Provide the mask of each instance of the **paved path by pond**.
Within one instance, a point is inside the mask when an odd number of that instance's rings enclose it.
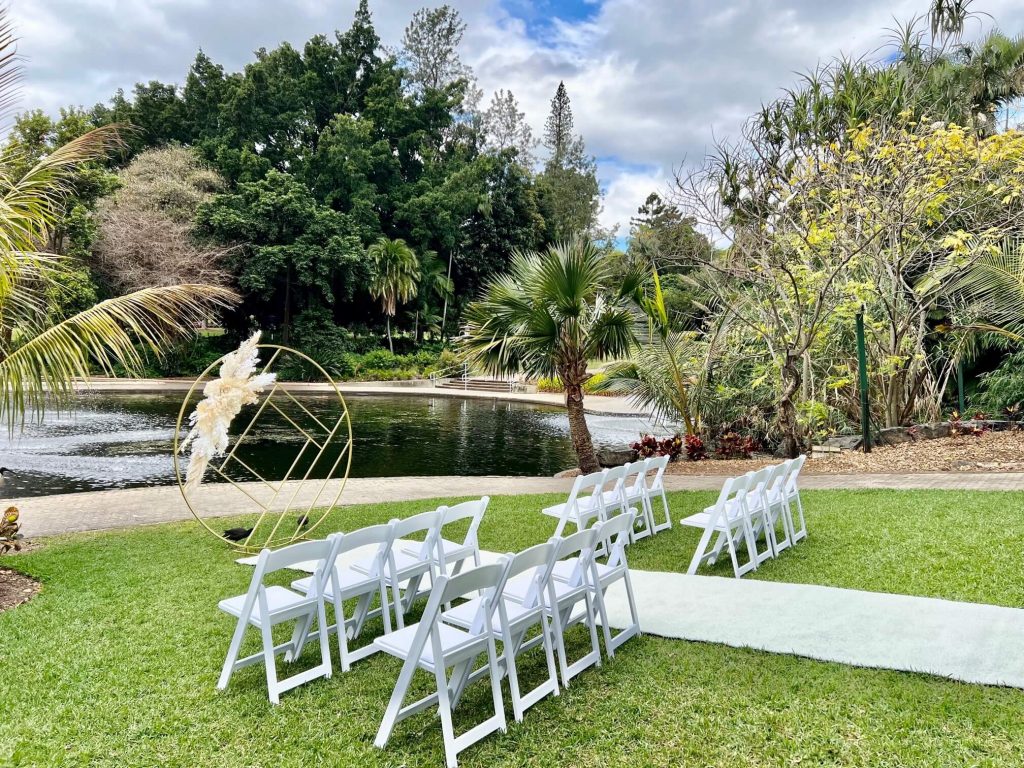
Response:
[[[22,512],[23,532],[28,538],[80,531],[109,529],[189,519],[191,515],[176,485],[158,487],[102,491],[27,498],[0,499],[0,505],[17,505]],[[440,477],[349,478],[340,501],[342,505],[487,495],[512,495],[538,493],[566,493],[573,483],[570,478],[488,477]],[[931,473],[919,474],[804,475],[800,483],[804,489],[865,489],[872,488],[1024,491],[1024,473]],[[252,511],[249,501],[237,489],[225,484],[206,484],[198,491],[197,508],[228,516]],[[668,490],[718,490],[724,478],[714,475],[692,476],[665,476]],[[302,488],[296,497],[296,504],[310,503],[313,493]],[[337,491],[337,485],[328,487],[321,498],[328,504]],[[289,499],[292,486],[281,497]],[[243,484],[254,489],[259,484]]]
[[[338,387],[343,395],[406,396],[421,397],[496,400],[564,408],[565,403],[563,394],[532,392],[498,392],[452,389],[432,387],[428,381],[408,382],[339,382]],[[194,379],[130,379],[94,378],[76,385],[80,393],[127,394],[176,394],[183,397],[193,383]],[[588,396],[585,402],[585,412],[598,415],[649,417],[649,413],[637,407],[623,396]],[[289,382],[283,385],[289,392],[312,395],[333,393],[333,388],[323,383]]]

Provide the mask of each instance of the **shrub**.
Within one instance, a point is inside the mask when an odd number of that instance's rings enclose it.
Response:
[[[739,433],[732,431],[728,431],[719,437],[717,443],[716,454],[719,458],[726,459],[749,459],[756,449],[756,443],[752,437],[740,435]]]
[[[642,436],[640,440],[630,444],[631,449],[637,453],[640,458],[649,458],[655,456],[669,456],[671,461],[676,460],[683,450],[683,439],[679,434],[659,440],[652,435],[648,434]]]
[[[19,510],[15,507],[11,506],[5,511],[0,519],[0,555],[5,554],[12,549],[17,552],[21,550],[21,541],[24,536],[20,533]]]
[[[954,410],[950,417],[950,430],[952,436],[957,437],[967,435],[975,437],[979,437],[989,431],[987,427],[974,423],[968,424],[963,421],[959,412]]]
[[[601,396],[612,394],[605,390],[600,388],[603,383],[607,378],[606,373],[595,373],[583,384],[583,392],[590,395]],[[549,393],[564,393],[565,389],[558,377],[549,378],[541,377],[537,383],[538,392]]]
[[[688,461],[699,461],[707,458],[707,451],[704,441],[698,435],[692,434],[684,437],[684,447]]]

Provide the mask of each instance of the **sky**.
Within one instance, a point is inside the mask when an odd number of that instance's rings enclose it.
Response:
[[[651,192],[666,190],[675,169],[703,158],[713,142],[735,135],[745,118],[808,70],[841,54],[879,56],[894,23],[927,11],[928,0],[448,0],[469,24],[460,53],[475,73],[486,103],[497,88],[513,91],[538,137],[559,81],[564,79],[572,104],[576,131],[583,135],[588,151],[597,157],[604,200],[601,223],[606,229],[618,224],[621,238],[637,208]],[[20,36],[19,50],[26,64],[22,106],[54,112],[62,105],[90,106],[139,81],[157,80],[181,84],[198,48],[230,70],[240,70],[258,47],[271,48],[286,40],[299,46],[312,35],[349,27],[357,0],[11,0],[11,14]],[[413,12],[431,0],[369,0],[376,27],[385,45],[397,45]],[[977,0],[971,8],[984,15],[968,33],[975,34],[997,22],[1006,33],[1024,32],[1024,3],[1019,0]]]

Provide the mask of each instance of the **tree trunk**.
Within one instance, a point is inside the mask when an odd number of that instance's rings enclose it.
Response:
[[[600,469],[593,446],[592,439],[586,420],[583,402],[582,384],[578,382],[566,383],[566,378],[561,378],[566,387],[566,405],[570,431],[570,435],[577,458],[579,469],[585,474],[598,471]]]
[[[388,315],[386,321],[386,329],[390,352],[394,355],[392,336],[391,332],[390,315]]]
[[[289,265],[286,271],[285,292],[283,312],[283,344],[286,346],[290,344],[291,314],[291,265]]]
[[[779,402],[779,424],[782,435],[782,452],[786,458],[796,458],[800,452],[800,439],[796,408],[793,397],[800,387],[801,383],[801,376],[799,368],[791,354],[787,353],[781,371],[782,391]]]

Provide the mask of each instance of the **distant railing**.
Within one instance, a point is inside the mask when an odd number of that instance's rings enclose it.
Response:
[[[458,365],[430,373],[429,379],[433,387],[458,388],[465,390],[488,388],[480,385],[485,382],[499,384],[510,392],[515,390],[518,381],[513,377],[502,378],[481,375],[474,378],[467,363],[463,363]]]

